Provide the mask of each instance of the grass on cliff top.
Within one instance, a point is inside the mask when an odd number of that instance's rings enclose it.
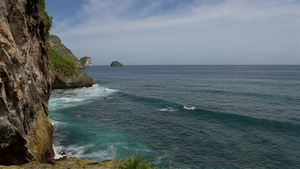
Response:
[[[55,75],[56,74],[60,74],[64,75],[68,77],[74,77],[74,76],[79,74],[80,72],[79,68],[77,67],[75,63],[59,54],[57,51],[50,46],[50,68],[51,72]]]
[[[138,153],[140,152],[136,152],[135,156],[131,155],[129,157],[125,157],[124,160],[121,161],[118,167],[121,169],[148,169],[157,168],[153,166],[152,162],[147,161],[144,156],[145,155]]]
[[[76,65],[80,67],[81,65],[82,67],[82,64],[80,60],[73,54],[71,50],[67,48],[64,44],[62,44],[61,40],[58,36],[54,35],[50,35],[50,40],[54,42],[55,42],[53,47],[52,45],[52,49],[53,48],[60,54],[66,58],[70,60],[76,64]]]
[[[42,12],[44,17],[45,22],[45,26],[47,30],[46,30],[48,34],[49,35],[50,35],[49,32],[50,28],[51,30],[52,24],[52,19],[54,19],[50,16],[49,15],[46,11],[46,7],[45,0],[38,0],[38,6]]]
[[[129,156],[124,158],[119,164],[116,168],[117,169],[157,169],[159,168],[152,164],[154,163],[150,161],[145,158],[144,155],[137,151],[136,150],[135,155],[131,155]],[[173,166],[172,168],[170,162],[168,168],[169,169],[173,169]],[[164,166],[161,168],[164,169]]]

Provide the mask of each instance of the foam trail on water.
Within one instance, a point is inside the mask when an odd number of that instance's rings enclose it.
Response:
[[[86,104],[94,100],[102,100],[105,96],[105,98],[119,91],[115,89],[110,89],[96,84],[91,87],[87,88],[67,89],[58,90],[54,90],[51,97],[49,101],[49,109],[51,115],[51,110],[54,114],[58,110],[66,108],[70,108],[76,106]],[[73,156],[81,158],[88,158],[89,154],[84,153],[91,145],[84,146],[74,145],[65,146],[60,143],[65,139],[65,135],[67,131],[63,132],[58,132],[58,129],[67,125],[65,122],[60,121],[54,117],[50,117],[50,121],[53,125],[56,131],[53,135],[57,138],[54,143],[55,159],[58,159],[64,156]],[[101,156],[112,159],[116,154],[114,148],[109,149],[104,151],[104,150],[98,152],[94,155],[89,155],[92,157],[101,158]],[[113,156],[109,155],[113,154]]]
[[[197,108],[195,107],[190,107],[184,106],[183,108],[187,110],[195,110]]]
[[[67,125],[63,122],[59,121],[52,118],[49,119],[52,124],[54,127],[56,129],[62,126]]]
[[[156,110],[156,111],[165,112],[175,112],[179,110],[171,107],[165,107],[167,108],[157,109]]]
[[[49,107],[50,111],[52,111],[65,108],[73,107],[79,105],[85,104],[90,101],[100,99],[111,95],[119,91],[115,89],[109,89],[105,87],[96,84],[91,87],[87,88],[70,89],[60,90],[56,90],[53,92],[49,102]]]
[[[82,146],[78,145],[60,146],[54,146],[55,156],[54,158],[57,159],[61,158],[65,156],[72,157],[77,157],[81,159],[89,159],[97,161],[107,160],[108,159],[112,159],[110,160],[116,159],[116,154],[117,148],[112,145],[108,145],[106,149],[99,150],[88,153],[87,152],[91,147],[95,147],[95,146],[91,144],[89,145]]]

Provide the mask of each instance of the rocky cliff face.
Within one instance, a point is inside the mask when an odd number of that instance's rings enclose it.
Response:
[[[55,89],[66,89],[75,88],[86,87],[90,87],[95,84],[95,79],[82,72],[80,72],[80,73],[73,77],[68,77],[62,74],[57,74],[54,78],[53,82],[52,83],[52,88]]]
[[[51,82],[51,78],[48,66],[49,64],[49,54],[46,23],[43,19],[43,14],[39,9],[37,4],[39,0],[0,0],[0,40],[1,44],[0,55],[0,164],[23,164],[29,161],[36,160],[43,162],[51,162],[54,155],[52,144],[53,127],[49,120],[49,116],[48,101],[50,96]]]

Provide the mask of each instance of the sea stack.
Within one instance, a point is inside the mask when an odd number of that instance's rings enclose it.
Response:
[[[113,61],[110,66],[113,67],[123,67],[123,64],[117,61]]]
[[[53,135],[54,129],[49,120],[49,112],[48,103],[51,92],[51,75],[49,69],[49,47],[48,36],[51,23],[51,19],[45,11],[45,2],[42,0],[38,1],[8,0],[1,0],[0,5],[0,40],[1,44],[0,55],[0,165],[23,164],[30,161],[53,162],[54,153],[53,148]]]
[[[80,60],[83,66],[86,67],[92,67],[93,65],[92,61],[90,57],[84,56],[86,57],[82,57]]]

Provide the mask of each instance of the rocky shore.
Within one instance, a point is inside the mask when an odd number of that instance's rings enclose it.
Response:
[[[28,1],[20,0],[0,0],[0,40],[1,44],[0,55],[0,168],[101,168],[103,165],[110,169],[117,162],[107,161],[98,163],[74,158],[70,158],[59,161],[54,161],[53,140],[53,135],[54,129],[49,120],[49,112],[48,103],[51,93],[52,85],[59,88],[89,86],[94,84],[94,79],[83,73],[77,74],[68,79],[59,74],[55,74],[55,79],[59,79],[58,84],[52,80],[53,76],[50,70],[51,65],[50,60],[49,30],[51,26],[51,17],[45,12],[45,0]]]
[[[80,72],[80,73],[73,77],[70,77],[72,78],[59,74],[57,74],[54,78],[53,82],[52,83],[52,89],[67,89],[72,88],[87,87],[91,87],[94,83],[95,85],[95,79],[82,72]]]

